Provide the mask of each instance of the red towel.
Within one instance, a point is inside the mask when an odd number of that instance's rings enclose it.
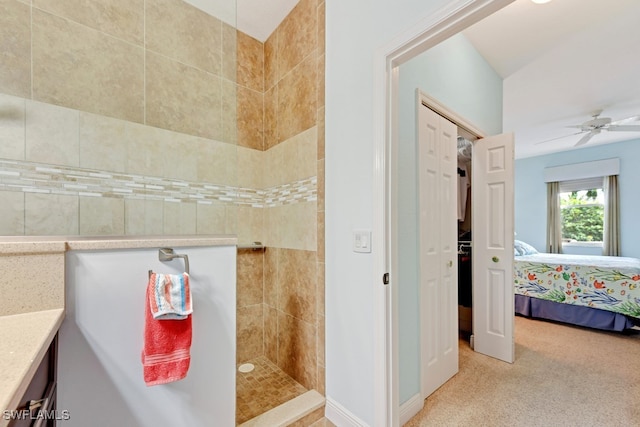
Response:
[[[142,353],[143,372],[144,380],[147,386],[163,384],[183,379],[187,374],[190,363],[190,350],[192,338],[192,314],[185,319],[179,320],[157,320],[152,317],[149,301],[155,283],[150,278],[147,288],[145,303],[144,347]]]

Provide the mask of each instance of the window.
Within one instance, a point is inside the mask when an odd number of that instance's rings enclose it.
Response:
[[[547,186],[547,250],[551,253],[561,253],[564,246],[592,246],[601,248],[603,255],[620,256],[620,210],[618,180],[620,165],[618,158],[600,160],[545,168],[545,182]],[[602,221],[593,219],[602,216]],[[600,234],[593,229],[601,229]],[[571,242],[563,243],[566,239]],[[597,214],[599,210],[603,215]]]
[[[563,244],[586,246],[595,246],[602,247],[604,228],[605,197],[602,177],[560,182],[558,196],[560,201],[561,227]]]

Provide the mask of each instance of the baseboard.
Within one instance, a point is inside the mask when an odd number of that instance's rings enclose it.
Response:
[[[329,397],[327,396],[325,406],[325,417],[334,424],[341,427],[367,427],[368,425],[341,405]]]
[[[400,424],[401,426],[405,424],[419,412],[424,406],[424,400],[419,393],[410,398],[410,399],[400,406]]]

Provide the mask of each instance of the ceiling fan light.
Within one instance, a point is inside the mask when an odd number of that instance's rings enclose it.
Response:
[[[533,3],[538,4],[544,4],[549,2],[552,0],[531,0]]]

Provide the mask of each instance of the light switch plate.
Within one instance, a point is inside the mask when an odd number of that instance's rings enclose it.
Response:
[[[371,230],[359,229],[361,230],[353,230],[353,251],[360,253],[371,253]]]

